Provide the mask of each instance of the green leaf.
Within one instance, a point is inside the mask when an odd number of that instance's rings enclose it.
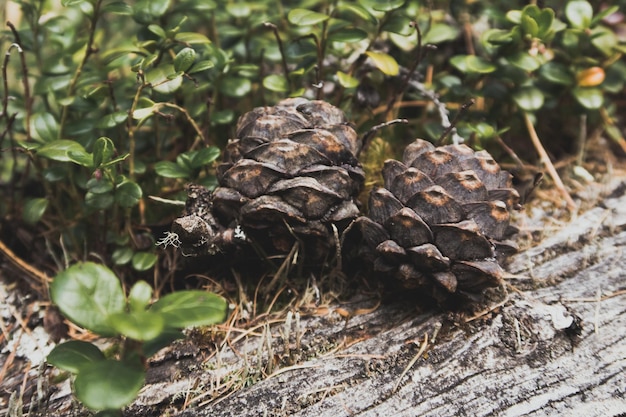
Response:
[[[569,66],[560,63],[554,62],[549,62],[540,67],[539,75],[544,79],[553,83],[563,85],[572,85],[576,82],[574,76],[571,72]]]
[[[398,9],[404,5],[405,0],[361,0],[362,4],[373,9],[374,10],[382,12],[389,12]]]
[[[164,319],[161,314],[150,311],[133,311],[129,313],[125,312],[110,316],[110,321],[113,327],[121,334],[132,339],[142,341],[154,339],[160,335],[164,328]]]
[[[122,1],[115,1],[105,4],[102,8],[102,13],[109,13],[123,15],[132,15],[132,7],[126,3]]]
[[[182,43],[191,45],[196,44],[202,44],[207,45],[211,43],[211,42],[206,36],[199,33],[193,32],[180,32],[175,35],[175,40]]]
[[[397,14],[396,15],[392,15],[386,20],[381,29],[381,30],[398,34],[405,36],[407,36],[415,33],[415,29],[411,25],[411,20],[409,17]]]
[[[76,264],[61,272],[55,277],[50,287],[50,294],[52,300],[66,317],[80,326],[104,336],[112,336],[117,334],[107,321],[109,316],[123,311],[125,304],[125,298],[118,278],[105,266],[89,262]]]
[[[115,265],[124,265],[131,261],[134,251],[129,246],[123,246],[125,247],[120,247],[114,250],[111,256],[111,259]]]
[[[226,11],[232,16],[236,18],[244,18],[250,16],[251,12],[251,9],[249,5],[245,3],[230,3],[226,5]]]
[[[299,26],[308,26],[317,24],[329,19],[330,18],[328,15],[305,9],[297,8],[291,10],[288,14],[288,19],[290,23]]]
[[[332,42],[338,42],[351,43],[358,42],[368,37],[367,32],[357,28],[344,28],[331,32],[327,38]]]
[[[155,172],[160,176],[167,178],[190,178],[192,174],[190,170],[175,163],[170,161],[159,161],[154,166]]]
[[[50,142],[56,140],[58,137],[58,131],[59,127],[58,123],[52,114],[48,113],[34,113],[30,120],[30,128],[33,138],[41,142]]]
[[[97,210],[105,210],[112,206],[115,200],[114,196],[110,193],[100,194],[89,192],[85,195],[85,203],[89,208]]]
[[[618,39],[615,33],[611,29],[604,27],[596,27],[591,32],[591,42],[596,49],[603,53],[606,57],[610,57],[614,53],[614,49],[618,44]]]
[[[522,109],[530,112],[538,110],[543,106],[544,102],[544,96],[541,90],[535,87],[524,87],[519,90],[513,94],[513,98],[517,105]]]
[[[386,75],[394,76],[399,73],[399,68],[398,64],[394,58],[386,53],[370,51],[367,51],[366,54],[374,63],[375,66]]]
[[[524,13],[522,13],[522,17],[521,26],[524,34],[529,35],[533,37],[537,37],[539,30],[537,22],[531,17]]]
[[[267,89],[271,91],[280,92],[289,92],[289,83],[285,76],[278,74],[270,74],[263,79],[263,86]]]
[[[336,75],[341,86],[345,88],[354,88],[358,87],[359,83],[359,80],[352,76],[343,72],[339,71],[337,71]]]
[[[23,219],[26,223],[33,224],[37,223],[40,220],[48,206],[48,200],[45,198],[35,198],[31,199],[28,199],[24,205],[22,216]]]
[[[585,0],[575,0],[567,3],[565,7],[565,14],[572,27],[579,29],[584,29],[589,28],[593,17],[593,8],[590,3]]]
[[[93,161],[95,167],[99,167],[104,163],[109,162],[115,153],[115,147],[113,142],[110,138],[106,137],[101,137],[96,140],[94,145],[93,154]]]
[[[221,124],[228,124],[232,122],[235,118],[235,114],[233,110],[230,109],[220,110],[221,111],[212,112],[210,116],[212,124],[220,125]]]
[[[602,90],[598,88],[575,87],[572,91],[572,93],[579,104],[580,104],[587,109],[593,110],[601,108],[604,102],[604,96]]]
[[[154,91],[165,94],[170,94],[176,91],[182,84],[182,75],[174,75],[177,74],[172,65],[162,65],[151,70],[146,73],[146,81],[150,83]]]
[[[123,207],[128,208],[132,207],[139,203],[142,197],[142,190],[140,186],[135,182],[129,180],[125,180],[116,187],[115,200],[119,206]]]
[[[85,406],[94,410],[114,410],[119,409],[131,403],[137,396],[144,383],[146,373],[140,365],[126,361],[104,360],[89,364],[81,368],[74,382],[76,396]]]
[[[149,269],[153,267],[157,260],[158,259],[157,255],[151,252],[136,252],[132,258],[132,266],[135,270],[140,271],[144,271]]]
[[[188,74],[192,74],[207,70],[208,69],[213,68],[215,65],[213,61],[207,60],[203,60],[201,61],[195,62],[191,68],[187,71]]]
[[[111,128],[121,124],[125,122],[129,114],[125,111],[119,111],[114,113],[106,115],[96,123],[96,127],[101,128]]]
[[[352,17],[356,17],[361,19],[373,25],[377,24],[377,18],[364,8],[355,4],[345,3],[337,6],[337,12],[338,16],[343,16],[348,15],[347,21],[353,21]]]
[[[47,357],[47,362],[52,365],[58,368],[75,374],[79,372],[81,368],[88,364],[106,359],[103,354],[94,344],[88,342],[73,340],[57,345],[50,353]]]
[[[443,42],[455,40],[459,35],[459,30],[457,27],[446,24],[440,23],[434,23],[425,35],[422,41],[424,45],[425,44],[438,44]]]
[[[465,73],[469,73],[484,74],[494,72],[497,68],[495,65],[484,59],[480,57],[473,55],[456,55],[450,59],[450,63],[460,71]]]
[[[526,51],[520,51],[507,58],[510,63],[528,72],[532,72],[538,69],[541,65],[540,61],[536,57],[532,56]]]
[[[150,357],[157,353],[158,351],[172,343],[174,341],[185,337],[183,333],[179,330],[175,329],[171,329],[166,327],[159,336],[153,339],[143,342],[143,352],[146,357]]]
[[[177,54],[174,59],[174,71],[181,71],[185,72],[191,68],[195,61],[196,53],[194,49],[188,47],[181,49]]]
[[[212,325],[223,321],[225,317],[227,308],[226,300],[215,294],[198,290],[189,290],[171,293],[163,297],[153,304],[150,310],[160,312],[164,317],[166,325],[173,328],[182,328],[196,326]]]
[[[550,32],[554,31],[553,24],[554,24],[555,16],[554,10],[550,8],[543,8],[540,12],[535,18],[538,25],[538,37],[546,41],[546,36],[550,34]]]
[[[133,18],[140,23],[145,24],[149,24],[157,20],[166,13],[170,5],[170,0],[137,0],[133,8]]]
[[[153,33],[159,37],[166,40],[167,36],[165,31],[161,26],[154,24],[150,24],[152,25],[148,25],[148,30]]]
[[[82,145],[75,141],[64,139],[60,139],[49,142],[37,149],[37,155],[49,159],[64,162],[69,162],[73,159],[69,157],[68,152],[86,153],[86,152]]]
[[[93,162],[93,155],[83,150],[70,150],[67,152],[67,156],[70,161],[81,166],[92,168],[94,167]]]
[[[151,286],[147,282],[143,281],[139,281],[134,284],[129,293],[128,299],[128,303],[132,311],[144,311],[149,304],[152,296],[153,291]]]
[[[192,157],[190,163],[192,168],[197,169],[202,167],[215,161],[219,156],[221,152],[219,148],[215,146],[208,146],[210,147],[203,148],[195,152]]]
[[[113,190],[114,186],[110,179],[104,176],[100,178],[92,178],[87,181],[86,186],[89,192],[96,194],[103,194],[111,192]]]
[[[228,76],[223,79],[219,85],[220,92],[227,96],[232,97],[240,97],[244,96],[250,92],[252,88],[252,85],[249,79],[241,77],[233,76]]]
[[[522,18],[522,10],[511,10],[506,13],[506,18],[512,23],[517,24],[521,24]]]
[[[592,26],[598,23],[604,19],[605,18],[619,11],[619,6],[615,5],[614,6],[608,7],[603,10],[599,11],[593,18],[591,24]]]

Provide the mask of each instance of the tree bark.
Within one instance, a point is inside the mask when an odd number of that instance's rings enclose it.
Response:
[[[212,352],[190,338],[167,349],[152,360],[147,384],[135,403],[124,414],[128,416],[168,415],[180,417],[225,416],[373,417],[378,416],[540,416],[552,415],[617,416],[626,411],[626,302],[626,184],[619,185],[598,205],[533,247],[514,256],[507,268],[509,298],[500,306],[472,317],[442,312],[419,312],[405,303],[387,303],[370,312],[343,319],[338,306],[323,316],[291,317],[291,327],[281,323],[261,327],[233,343],[220,345]],[[290,357],[296,362],[292,366],[272,367]],[[349,308],[369,307],[373,302],[364,300]]]

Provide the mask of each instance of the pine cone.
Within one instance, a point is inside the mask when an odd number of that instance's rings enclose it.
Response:
[[[377,272],[393,278],[402,288],[417,289],[441,302],[451,298],[480,300],[485,288],[500,286],[502,280],[502,270],[496,258],[515,249],[515,245],[507,240],[517,230],[509,224],[511,210],[519,208],[519,194],[511,185],[511,175],[500,167],[486,151],[475,152],[465,145],[452,145],[436,147],[429,142],[418,139],[406,148],[402,161],[386,160],[383,170],[384,187],[372,190],[369,201],[369,215],[357,219],[367,250],[367,254]]]
[[[210,230],[201,243],[197,236],[189,236],[190,226],[178,218],[173,227],[187,248],[193,246],[195,251],[217,252],[232,241],[233,230],[240,230],[269,254],[289,252],[295,240],[313,240],[317,246],[311,252],[324,252],[319,246],[326,246],[333,241],[332,223],[340,230],[359,215],[356,199],[364,181],[364,173],[357,159],[361,143],[354,129],[350,127],[342,111],[328,103],[297,98],[284,100],[273,107],[259,107],[243,115],[237,123],[236,138],[227,145],[222,164],[217,167],[218,187],[211,193],[207,204],[193,204],[200,207],[208,206],[203,215],[203,230]]]

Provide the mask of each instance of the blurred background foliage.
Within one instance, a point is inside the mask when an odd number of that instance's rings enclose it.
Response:
[[[505,162],[518,155],[517,164],[532,166],[538,160],[524,125],[524,114],[532,119],[548,153],[558,161],[578,154],[581,165],[585,140],[593,134],[607,138],[610,152],[624,153],[624,97],[626,37],[625,1],[548,0],[542,1],[418,0],[252,1],[224,0],[15,0],[4,3],[0,44],[3,51],[0,122],[0,239],[20,256],[48,271],[62,269],[73,260],[98,259],[122,272],[134,269],[159,279],[161,270],[171,270],[174,254],[156,250],[156,242],[181,210],[188,182],[215,185],[214,164],[233,132],[237,117],[256,106],[270,105],[289,95],[324,99],[342,108],[362,135],[375,125],[400,117],[409,120],[378,131],[362,156],[374,183],[376,170],[385,158],[397,155],[413,138],[465,140],[474,148],[487,148]]]

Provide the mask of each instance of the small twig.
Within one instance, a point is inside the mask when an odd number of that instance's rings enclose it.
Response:
[[[554,182],[557,189],[559,191],[566,202],[570,212],[575,212],[577,208],[576,204],[566,189],[562,181],[550,159],[538,136],[528,113],[524,112],[523,115],[525,123],[529,133],[529,135],[534,146],[539,155],[540,160],[545,167]]]
[[[390,121],[385,122],[372,127],[364,135],[362,141],[363,144],[360,153],[365,155],[367,148],[368,148],[375,133],[381,129],[398,123],[403,124],[407,124],[409,120],[405,119],[395,119]]]
[[[396,392],[401,382],[404,377],[412,367],[423,354],[425,352],[428,345],[428,335],[429,334],[425,333],[423,342],[421,344],[419,349],[417,353],[411,360],[400,376],[397,380],[392,390],[392,393]]]
[[[11,22],[7,22],[7,23],[15,39],[15,45],[17,46],[20,57],[22,72],[22,82],[24,90],[24,101],[26,109],[25,122],[26,136],[28,141],[31,139],[30,120],[32,113],[32,100],[30,92],[30,88],[28,78],[28,68],[26,64],[26,60],[23,49],[21,48],[22,42],[19,33],[15,27]],[[5,80],[6,80],[6,74],[2,73]],[[8,90],[7,92],[7,98],[8,96]]]
[[[290,89],[292,88],[291,83],[288,66],[286,58],[286,54],[284,49],[284,45],[278,31],[278,27],[274,24],[270,22],[265,22],[263,27],[270,28],[273,32],[275,37],[278,45],[282,60],[282,64],[284,75],[288,82]]]
[[[463,104],[453,119],[445,129],[444,131],[435,143],[437,145],[442,145],[449,134],[455,129],[460,117],[464,115],[468,110],[476,101],[473,97],[469,101]]]

